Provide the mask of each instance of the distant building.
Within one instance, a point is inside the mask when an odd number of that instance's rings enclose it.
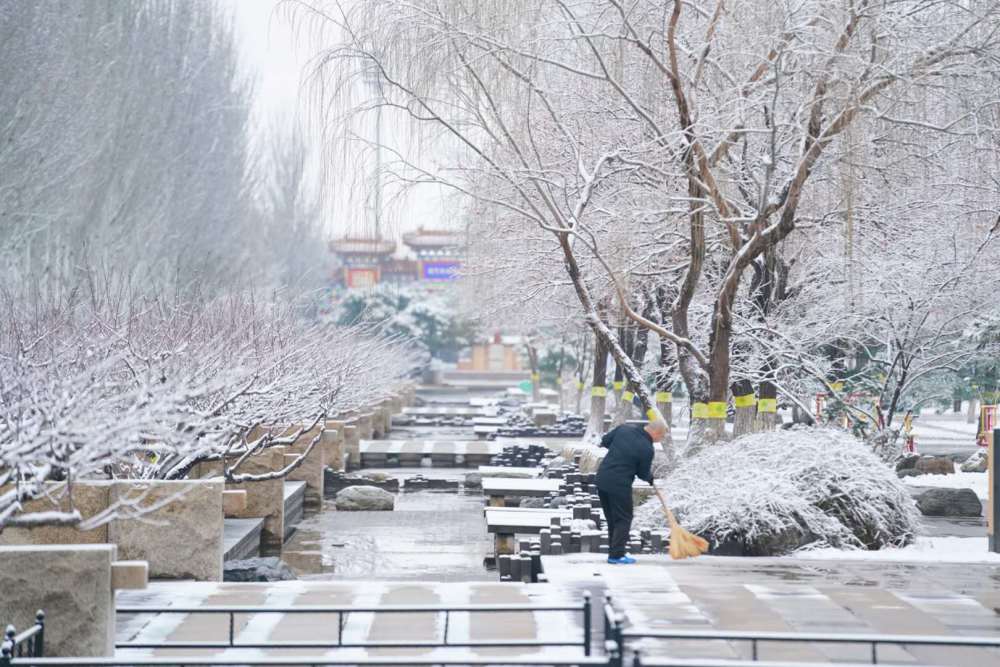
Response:
[[[353,238],[344,238],[329,242],[329,247],[331,252],[337,256],[340,266],[335,276],[335,282],[345,287],[363,289],[373,287],[382,280],[382,266],[394,255],[397,246],[393,241]]]
[[[475,344],[462,352],[457,364],[457,370],[464,371],[496,371],[518,371],[523,370],[521,352],[524,346],[518,337],[503,337],[496,333],[492,342]]]
[[[335,284],[349,288],[366,289],[381,283],[406,284],[417,281],[446,282],[454,279],[461,266],[463,255],[464,236],[460,233],[441,230],[419,230],[403,235],[403,242],[417,259],[406,259],[394,258],[398,245],[392,241],[371,239],[347,238],[331,241],[329,245],[330,250],[337,258],[340,266],[334,277]]]
[[[418,279],[428,281],[446,281],[453,280],[460,268],[463,255],[464,235],[455,232],[439,230],[425,230],[421,228],[414,232],[403,235],[403,242],[416,254],[418,266]]]

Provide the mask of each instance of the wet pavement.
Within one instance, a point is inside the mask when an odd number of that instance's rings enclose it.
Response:
[[[1000,568],[990,565],[952,565],[936,563],[874,563],[839,561],[790,561],[786,559],[703,557],[687,561],[671,561],[667,556],[639,556],[635,566],[610,566],[600,556],[582,554],[542,558],[551,583],[564,587],[569,595],[586,589],[597,595],[609,592],[617,608],[626,613],[633,630],[708,630],[930,635],[995,637],[1000,630]],[[878,649],[880,662],[990,666],[1000,665],[1000,653],[991,649],[883,646]],[[633,646],[650,655],[683,658],[750,658],[748,643],[699,640],[636,640]],[[761,644],[759,659],[818,661],[869,661],[870,645],[777,644]]]
[[[437,491],[404,492],[397,494],[395,510],[382,512],[337,512],[329,499],[321,512],[306,518],[283,550],[282,557],[300,578],[318,580],[357,580],[496,581],[496,576],[485,569],[484,563],[492,544],[486,531],[481,492],[471,494]],[[419,474],[427,478],[464,480],[466,469],[393,468],[378,470],[403,479]]]

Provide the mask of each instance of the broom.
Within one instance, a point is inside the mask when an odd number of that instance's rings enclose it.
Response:
[[[699,556],[708,550],[709,544],[705,539],[686,530],[680,526],[669,507],[661,490],[654,484],[654,489],[661,503],[670,526],[670,542],[669,551],[671,558],[676,560]]]

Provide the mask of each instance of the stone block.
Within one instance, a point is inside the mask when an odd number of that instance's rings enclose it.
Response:
[[[355,469],[359,468],[361,464],[360,445],[360,436],[356,421],[349,421],[344,428],[344,448],[347,455],[347,469]]]
[[[0,547],[0,618],[21,630],[33,625],[37,609],[46,613],[45,651],[47,657],[106,657],[114,654],[114,598],[112,586],[112,563],[115,559],[116,546],[109,544],[87,544],[83,545],[29,545]]]
[[[223,490],[223,512],[225,517],[235,517],[246,510],[247,506],[247,493],[245,489],[237,490]]]
[[[112,563],[111,581],[113,590],[142,590],[146,588],[148,583],[149,570],[147,561],[116,561]]]
[[[291,446],[286,447],[285,453],[284,466],[291,465],[306,452],[313,440],[319,437],[320,439],[297,467],[289,472],[285,479],[292,481],[302,481],[306,482],[305,506],[316,511],[322,507],[325,460],[325,451],[323,441],[323,426],[317,426],[310,430],[302,433]],[[286,430],[280,435],[284,436],[294,434],[294,430]]]
[[[233,514],[232,518],[263,518],[264,522],[261,533],[262,548],[269,551],[280,550],[284,540],[284,480],[280,478],[238,483],[226,482],[225,486],[226,490],[245,490],[247,497],[247,504],[245,510]],[[236,474],[259,475],[280,470],[284,464],[284,447],[274,447],[249,458],[241,464]],[[200,476],[222,476],[221,462],[201,463]]]
[[[43,526],[32,528],[7,528],[0,532],[0,545],[91,544],[99,544],[108,542],[108,528],[106,524],[84,532],[73,526]],[[86,520],[107,509],[110,502],[111,481],[75,481],[72,486],[72,504]],[[62,510],[66,511],[70,509],[69,495],[65,483],[51,482],[46,485],[48,497],[32,500],[24,504],[26,513]]]
[[[340,471],[344,470],[344,444],[343,431],[344,423],[336,421],[327,421],[325,424],[322,443],[321,443],[324,448],[324,459],[327,467],[336,471]]]
[[[943,456],[924,456],[915,462],[915,469],[919,472],[925,474],[953,474],[955,470],[954,462],[950,458]]]
[[[222,494],[224,486],[222,480],[196,480],[116,481],[112,491],[112,501],[133,503],[158,508],[137,519],[116,519],[109,524],[109,541],[117,545],[122,560],[147,560],[151,578],[192,579],[203,581],[221,581],[223,556],[223,511]]]
[[[359,433],[362,440],[374,439],[375,435],[374,422],[375,424],[375,414],[369,410],[359,415]]]

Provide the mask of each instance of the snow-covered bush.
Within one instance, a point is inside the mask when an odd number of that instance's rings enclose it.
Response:
[[[862,442],[843,430],[802,428],[770,433],[754,434],[706,449],[681,464],[666,480],[660,482],[674,511],[686,528],[707,538],[717,547],[726,546],[745,555],[779,555],[799,549],[824,547],[870,549],[905,545],[913,541],[920,517],[914,502],[892,469],[878,459]],[[659,502],[654,499],[637,509],[636,520],[637,527],[663,527],[665,523]]]
[[[475,327],[459,314],[454,294],[445,287],[418,285],[402,287],[387,284],[368,291],[350,293],[339,303],[335,317],[342,326],[365,322],[382,325],[390,332],[420,342],[433,357],[447,361],[456,361],[459,350],[472,344],[475,338]]]

